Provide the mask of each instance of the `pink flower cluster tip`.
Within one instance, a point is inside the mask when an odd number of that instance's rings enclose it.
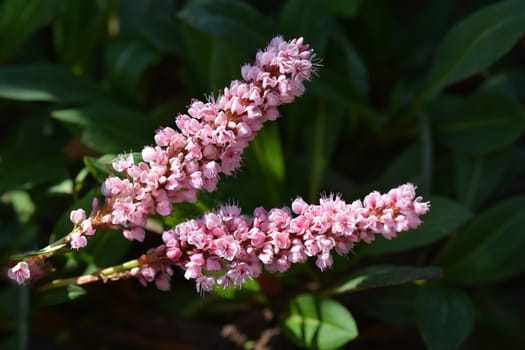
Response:
[[[175,119],[178,130],[168,127],[157,129],[155,136],[155,145],[144,147],[141,153],[142,160],[136,164],[132,155],[122,155],[111,165],[121,176],[109,176],[102,185],[102,192],[106,199],[99,225],[122,226],[124,236],[129,239],[143,241],[147,217],[156,213],[166,217],[172,212],[172,203],[185,201],[194,202],[200,189],[211,192],[216,189],[220,174],[231,175],[240,167],[242,152],[267,120],[275,120],[279,115],[277,107],[290,102],[304,93],[304,82],[310,78],[316,67],[312,61],[315,55],[302,38],[284,41],[282,37],[275,37],[266,49],[257,53],[254,65],[244,65],[241,70],[243,79],[234,81],[215,99],[211,98],[208,102],[193,100],[188,109],[188,114],[181,114]],[[84,235],[92,235],[94,226],[85,224],[87,231],[77,230],[71,242],[73,248],[79,248],[86,244]]]
[[[261,207],[255,209],[252,218],[247,219],[236,205],[225,205],[217,211],[208,213],[201,218],[185,222],[163,233],[164,244],[148,253],[151,263],[134,269],[132,275],[139,277],[143,283],[155,281],[159,288],[165,290],[169,288],[169,278],[173,274],[172,265],[184,269],[186,279],[196,279],[197,291],[210,291],[215,284],[224,287],[241,285],[245,279],[259,276],[264,268],[271,272],[288,270],[292,263],[304,263],[309,257],[315,257],[317,266],[322,270],[330,268],[333,262],[331,253],[334,249],[340,255],[346,254],[360,240],[370,244],[378,234],[388,239],[395,237],[397,233],[418,227],[422,222],[419,217],[428,212],[431,206],[415,195],[415,187],[411,184],[404,184],[384,194],[373,192],[366,196],[363,201],[357,200],[347,205],[338,195],[321,198],[319,204],[312,205],[299,198],[293,201],[291,208],[272,209],[268,211]]]

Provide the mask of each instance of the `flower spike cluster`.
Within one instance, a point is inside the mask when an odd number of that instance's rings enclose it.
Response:
[[[299,198],[293,201],[291,208],[272,209],[268,211],[261,207],[255,209],[251,220],[241,214],[241,209],[234,205],[224,206],[217,211],[208,213],[201,218],[187,221],[163,233],[164,244],[148,253],[147,258],[150,262],[132,270],[131,274],[138,277],[143,284],[154,281],[159,289],[169,289],[169,279],[173,272],[172,266],[177,266],[184,270],[186,279],[195,279],[198,292],[210,291],[216,283],[220,287],[239,286],[248,278],[258,277],[264,269],[270,272],[285,272],[294,263],[304,263],[309,257],[315,257],[317,266],[322,270],[332,267],[332,250],[343,256],[359,241],[371,243],[378,234],[388,239],[396,237],[397,233],[418,227],[422,223],[419,217],[429,211],[431,205],[415,195],[415,187],[411,184],[404,184],[384,194],[373,192],[366,196],[363,201],[357,200],[347,205],[338,195],[321,198],[319,204],[312,205]]]
[[[277,107],[292,102],[304,93],[304,83],[316,72],[315,55],[302,38],[286,41],[276,36],[265,50],[258,52],[254,64],[242,66],[242,80],[234,81],[217,97],[206,102],[194,100],[186,113],[176,117],[177,130],[165,126],[155,132],[155,144],[142,149],[140,161],[136,162],[132,155],[121,155],[111,164],[117,175],[110,175],[102,184],[103,206],[95,197],[89,217],[83,209],[72,210],[70,219],[74,226],[71,232],[60,240],[40,250],[14,259],[8,271],[8,277],[20,284],[42,278],[50,269],[46,262],[50,257],[70,250],[83,248],[99,228],[121,229],[128,240],[144,241],[147,217],[154,215],[170,216],[173,203],[195,201],[199,190],[214,192],[221,174],[232,175],[241,165],[241,154],[266,121],[275,120],[279,115]],[[373,191],[362,200],[346,203],[338,196],[331,195],[320,199],[319,204],[308,204],[299,197],[288,207],[269,209],[258,207],[248,219],[236,205],[227,205],[163,232],[162,243],[137,259],[87,275],[51,284],[51,288],[69,283],[81,284],[96,281],[135,277],[144,285],[154,282],[160,290],[169,290],[175,267],[182,268],[185,278],[195,280],[198,292],[210,291],[216,285],[223,287],[239,286],[248,278],[257,278],[264,270],[284,272],[294,263],[303,263],[313,257],[321,271],[332,267],[332,252],[345,255],[357,242],[371,243],[378,233],[388,239],[396,237],[397,233],[418,227],[421,223],[420,216],[428,212],[430,205],[417,196],[413,184],[405,184],[382,194]]]
[[[266,121],[275,120],[279,115],[277,107],[291,102],[304,93],[304,82],[310,78],[317,68],[312,61],[315,55],[302,38],[284,41],[282,37],[275,37],[266,49],[257,53],[255,64],[242,66],[242,80],[235,80],[215,99],[205,102],[194,100],[188,108],[188,114],[181,114],[176,119],[177,131],[170,127],[159,128],[155,135],[155,145],[144,147],[141,153],[142,161],[135,165],[132,155],[121,155],[112,165],[114,170],[122,176],[109,176],[102,185],[102,194],[107,198],[102,212],[74,232],[71,242],[72,248],[81,248],[87,243],[86,236],[92,235],[97,227],[112,225],[122,227],[126,239],[143,241],[147,216],[157,214],[168,216],[172,210],[172,202],[195,202],[199,190],[215,191],[220,174],[231,175],[241,166],[241,154]]]

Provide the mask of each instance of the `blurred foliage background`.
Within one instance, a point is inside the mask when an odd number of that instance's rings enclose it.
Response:
[[[165,293],[130,280],[40,292],[37,287],[15,287],[4,278],[0,283],[0,348],[57,349],[255,349],[292,347],[374,349],[455,349],[525,348],[525,228],[525,111],[525,1],[466,0],[389,1],[332,0],[240,1],[226,0],[2,0],[0,4],[0,256],[4,267],[11,254],[39,247],[69,232],[69,208],[87,207],[108,172],[106,164],[117,153],[136,151],[153,142],[153,131],[159,126],[174,125],[174,116],[185,111],[192,98],[204,99],[240,77],[240,68],[277,33],[288,39],[302,35],[323,61],[317,77],[307,87],[307,95],[281,110],[282,118],[266,125],[244,155],[244,167],[235,177],[222,179],[217,193],[203,196],[197,206],[181,204],[163,224],[171,225],[223,202],[238,201],[247,213],[257,206],[282,207],[298,195],[315,202],[321,193],[338,192],[349,202],[375,189],[382,191],[409,181],[419,185],[419,192],[433,203],[423,227],[391,241],[380,239],[368,246],[358,246],[349,257],[337,258],[333,270],[322,273],[312,264],[297,266],[284,275],[265,276],[239,291],[227,290],[200,297],[178,271],[171,292]],[[98,233],[85,250],[55,259],[56,277],[74,276],[135,258],[160,240],[152,233],[144,244],[130,244],[117,232]],[[305,329],[309,319],[320,324],[313,336]]]

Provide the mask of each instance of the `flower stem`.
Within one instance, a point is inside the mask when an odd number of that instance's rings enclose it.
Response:
[[[57,279],[43,285],[38,290],[43,291],[73,284],[77,285],[81,285],[99,281],[115,280],[124,277],[123,273],[127,272],[133,268],[141,265],[141,258],[137,259],[131,260],[119,265],[112,266],[107,268],[101,269],[93,273],[70,278],[61,279]]]

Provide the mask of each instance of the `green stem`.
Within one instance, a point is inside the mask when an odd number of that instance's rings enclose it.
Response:
[[[129,271],[133,268],[141,266],[140,258],[125,262],[121,264],[99,270],[93,273],[70,278],[61,279],[57,279],[43,285],[38,290],[43,291],[73,284],[77,285],[81,285],[99,281],[117,278],[120,273]]]
[[[41,249],[36,251],[31,251],[24,253],[15,255],[11,257],[11,261],[16,262],[25,260],[29,258],[37,256],[41,256],[47,258],[58,254],[62,254],[71,251],[71,249],[65,241],[66,236]]]

